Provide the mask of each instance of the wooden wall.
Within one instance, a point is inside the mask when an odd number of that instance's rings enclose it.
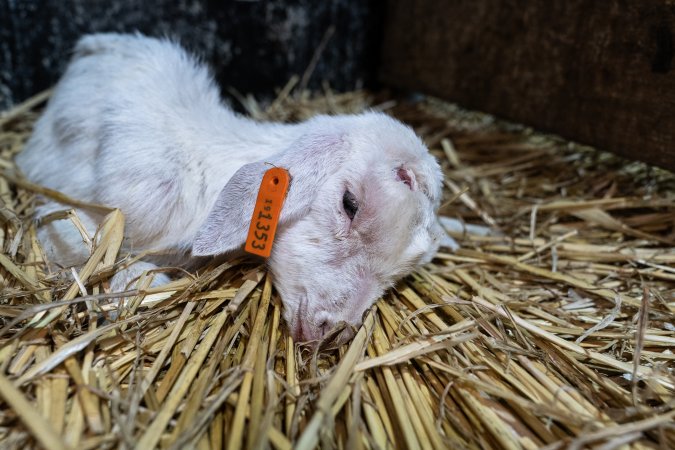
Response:
[[[607,150],[675,170],[675,84],[673,31],[675,27],[675,2],[663,0],[568,0],[562,1],[530,0],[389,0],[386,15],[380,77],[385,84],[437,95],[471,108],[489,112]]]

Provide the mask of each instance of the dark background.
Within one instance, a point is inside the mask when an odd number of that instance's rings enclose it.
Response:
[[[469,108],[480,110],[576,141],[675,170],[675,3],[662,0],[569,0],[557,2],[501,0],[155,0],[0,0],[0,112],[54,84],[64,69],[75,41],[83,34],[98,31],[141,32],[153,36],[173,36],[211,65],[225,97],[231,96],[231,87],[242,94],[254,94],[258,100],[268,100],[294,75],[302,76],[312,67],[306,88],[320,89],[324,80],[337,92],[362,87],[378,89],[377,80],[389,88],[435,95]],[[235,108],[242,109],[237,100],[231,103]],[[313,58],[321,48],[319,59]]]
[[[177,37],[184,46],[198,54],[211,65],[226,97],[229,86],[244,94],[251,93],[262,99],[268,99],[295,74],[302,76],[323,40],[328,39],[307,86],[316,89],[326,80],[337,91],[351,90],[362,85],[373,87],[377,67],[383,9],[377,0],[224,0],[157,0],[145,2],[134,0],[0,0],[0,111],[5,109],[54,84],[65,68],[72,48],[79,36],[94,31],[140,32],[151,35]]]

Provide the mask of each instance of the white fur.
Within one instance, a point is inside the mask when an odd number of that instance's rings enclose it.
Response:
[[[363,313],[393,282],[433,256],[443,235],[435,214],[440,200],[441,173],[437,163],[411,129],[383,114],[373,112],[349,116],[320,116],[296,125],[260,123],[237,115],[223,105],[208,70],[173,42],[134,35],[101,34],[82,37],[75,49],[75,54],[24,151],[16,160],[29,179],[82,200],[119,207],[127,218],[127,251],[158,250],[174,255],[172,263],[184,263],[186,258],[236,252],[243,246],[260,180],[269,163],[289,169],[291,182],[269,264],[285,306],[285,318],[297,339],[317,339],[341,320],[357,327]],[[40,229],[40,238],[54,261],[67,265],[80,264],[87,254],[73,228],[55,221]],[[355,195],[360,206],[352,222],[341,206],[345,188]],[[99,217],[78,211],[92,228]],[[39,208],[40,215],[60,207],[52,203]]]

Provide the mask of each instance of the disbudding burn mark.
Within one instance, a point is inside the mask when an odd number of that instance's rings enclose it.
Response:
[[[397,180],[402,182],[408,186],[412,192],[417,189],[417,185],[416,178],[413,172],[409,169],[403,166],[396,169],[396,176]]]

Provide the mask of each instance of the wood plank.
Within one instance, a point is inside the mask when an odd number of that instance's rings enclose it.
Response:
[[[499,0],[389,0],[385,22],[380,79],[386,84],[396,87],[421,91],[454,101],[466,107],[484,111],[626,156],[675,170],[675,74],[673,70],[675,14],[675,2],[663,0],[609,0],[601,1],[569,0],[562,2]]]

